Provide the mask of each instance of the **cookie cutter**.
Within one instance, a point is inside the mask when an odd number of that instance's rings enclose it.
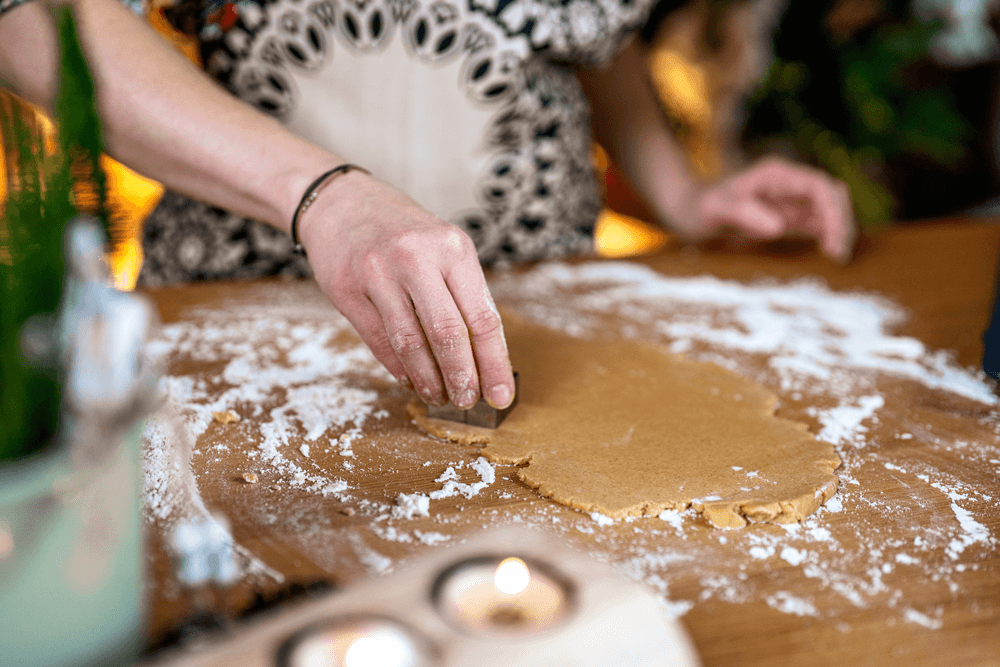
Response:
[[[482,398],[471,408],[463,410],[451,404],[439,407],[427,406],[427,417],[444,420],[485,428],[496,429],[518,403],[519,389],[519,373],[513,373],[515,388],[514,401],[505,409],[498,409],[491,406]]]

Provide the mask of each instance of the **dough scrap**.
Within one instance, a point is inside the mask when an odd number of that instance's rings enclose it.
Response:
[[[496,431],[426,417],[426,408],[416,400],[408,408],[418,427],[434,436],[462,443],[483,445],[483,454],[495,463],[525,464],[518,477],[543,495],[574,508],[615,518],[656,515],[665,510],[692,507],[719,528],[736,528],[759,522],[791,523],[804,519],[837,491],[837,477],[832,473],[841,463],[831,444],[815,440],[804,424],[774,416],[777,398],[761,386],[713,364],[692,362],[673,355],[654,345],[626,340],[608,342],[577,339],[506,313],[504,321],[512,362],[521,375],[519,404]]]

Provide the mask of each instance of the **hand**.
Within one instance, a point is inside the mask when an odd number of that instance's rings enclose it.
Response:
[[[697,191],[687,207],[687,214],[682,216],[675,226],[676,231],[689,240],[700,240],[717,234],[725,228],[754,239],[772,239],[791,234],[804,234],[817,240],[823,253],[836,261],[845,262],[851,258],[856,234],[856,228],[851,197],[847,185],[818,169],[773,157],[764,159],[742,172]]]
[[[363,172],[351,171],[328,182],[300,222],[300,237],[307,252],[317,281],[332,303],[352,324],[379,361],[404,385],[411,385],[426,404],[443,405],[449,400],[463,410],[475,404],[481,395],[496,408],[508,407],[514,397],[514,382],[500,318],[487,285],[473,243],[465,233],[424,210],[406,196]]]

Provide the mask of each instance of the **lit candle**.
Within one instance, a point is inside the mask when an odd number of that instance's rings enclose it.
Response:
[[[286,646],[286,660],[282,662],[289,667],[423,667],[429,664],[426,650],[422,649],[422,645],[406,627],[387,619],[367,617],[351,617],[321,627],[308,629],[294,637]]]
[[[554,627],[564,620],[571,606],[572,585],[552,568],[541,562],[514,557],[505,558],[486,556],[463,561],[447,569],[440,577],[434,591],[434,599],[443,616],[458,627],[480,634],[491,636],[521,636],[535,633]]]

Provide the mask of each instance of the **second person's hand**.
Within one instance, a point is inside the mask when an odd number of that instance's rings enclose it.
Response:
[[[684,238],[695,241],[714,236],[725,230],[747,238],[766,240],[797,234],[814,238],[825,255],[843,264],[851,258],[857,231],[850,193],[846,184],[818,169],[776,157],[769,157],[761,160],[741,172],[697,190],[689,202],[686,213],[673,219],[673,228]]]
[[[500,317],[490,293],[472,241],[463,231],[431,214],[397,190],[360,171],[351,171],[330,181],[300,219],[299,234],[318,283],[333,305],[348,319],[379,361],[403,384],[411,385],[424,402],[434,406],[451,402],[462,410],[473,406],[481,394],[493,407],[504,408],[514,399],[514,381]]]

